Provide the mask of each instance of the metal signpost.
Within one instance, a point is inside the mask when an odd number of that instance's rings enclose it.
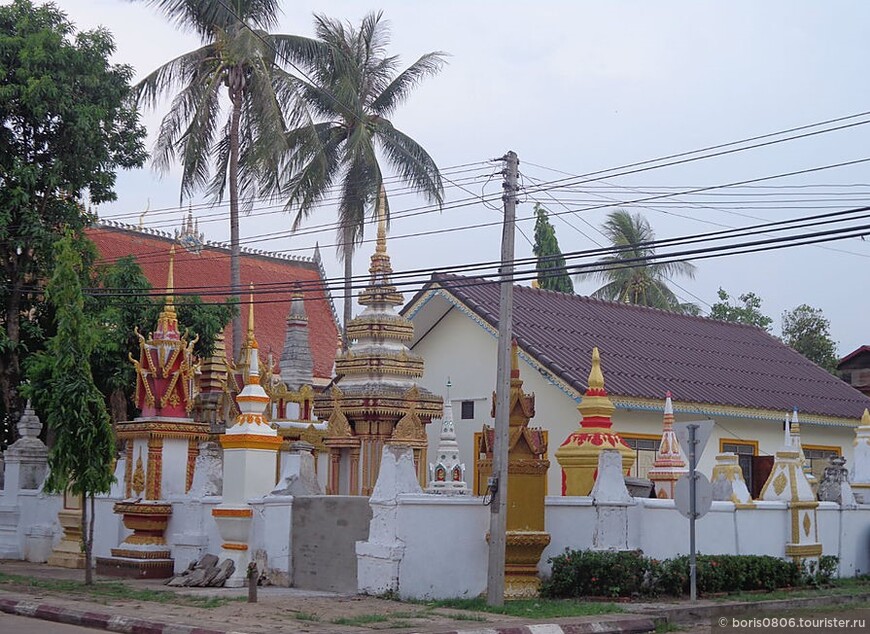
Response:
[[[690,598],[693,603],[697,600],[696,532],[695,527],[696,519],[706,514],[712,505],[712,486],[705,476],[696,472],[697,461],[702,453],[712,431],[713,420],[684,423],[675,423],[674,429],[682,449],[687,455],[689,462],[689,473],[678,480],[675,489],[675,505],[681,513],[689,518],[690,524]]]

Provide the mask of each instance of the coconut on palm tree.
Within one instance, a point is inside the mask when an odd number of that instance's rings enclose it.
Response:
[[[201,47],[169,61],[144,78],[136,87],[138,102],[153,108],[163,96],[175,93],[169,111],[162,120],[154,152],[154,166],[164,172],[176,161],[182,167],[181,200],[203,189],[214,201],[221,201],[228,192],[230,212],[230,281],[234,298],[238,302],[241,289],[240,269],[239,218],[240,205],[249,205],[257,194],[263,170],[274,163],[284,150],[285,115],[293,113],[294,78],[280,68],[276,60],[294,36],[269,34],[267,30],[277,25],[279,6],[278,0],[228,0],[224,2],[196,0],[140,0],[157,9],[182,28],[196,32],[203,42]],[[242,339],[241,317],[237,314],[233,321],[233,357],[237,358]]]
[[[648,221],[641,215],[620,210],[610,213],[602,228],[602,233],[609,239],[614,250],[612,254],[597,260],[592,266],[594,271],[578,273],[578,279],[593,278],[605,284],[592,293],[592,297],[692,314],[699,314],[695,304],[682,303],[669,287],[670,278],[676,276],[694,277],[696,267],[688,262],[658,262],[652,258],[655,254],[654,242],[655,234]]]
[[[346,328],[351,316],[352,255],[363,237],[367,213],[374,219],[378,216],[377,200],[383,200],[383,213],[389,219],[389,208],[381,165],[383,159],[403,183],[440,206],[443,199],[442,179],[436,164],[422,146],[394,126],[389,118],[422,79],[439,71],[444,63],[444,53],[429,52],[399,72],[399,58],[388,54],[389,30],[380,12],[365,16],[359,27],[319,15],[315,16],[315,39],[299,38],[289,43],[287,53],[304,74],[299,95],[306,106],[307,122],[292,129],[285,136],[288,152],[284,167],[291,178],[274,184],[286,199],[286,209],[295,212],[294,231],[334,187],[338,190],[338,253],[344,264],[344,346],[347,347]]]

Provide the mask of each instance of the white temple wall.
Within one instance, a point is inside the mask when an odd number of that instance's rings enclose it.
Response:
[[[167,438],[163,440],[161,496],[164,500],[176,496],[183,495],[186,491],[188,456],[188,447],[189,443],[187,439]]]
[[[222,543],[216,524],[211,514],[212,509],[220,504],[222,497],[212,496],[194,500],[188,496],[174,496],[168,500],[173,508],[165,533],[165,537],[174,561],[174,571],[178,573],[186,569],[191,561],[198,561],[205,553],[218,554]]]
[[[493,425],[490,416],[491,396],[495,386],[497,340],[471,319],[456,310],[452,310],[421,340],[414,345],[413,351],[425,358],[425,372],[420,384],[437,394],[444,394],[447,378],[452,379],[451,398],[460,457],[467,467],[466,481],[472,486],[475,461],[473,441],[475,432],[480,432],[483,424]],[[549,457],[551,465],[548,475],[548,494],[559,495],[561,485],[561,472],[553,454],[565,438],[579,426],[580,417],[576,408],[580,395],[567,392],[544,376],[520,353],[520,375],[524,383],[523,390],[536,394],[536,415],[528,424],[549,430]],[[709,476],[720,448],[720,441],[758,441],[759,455],[773,455],[783,442],[783,422],[778,420],[686,413],[677,410],[675,417],[677,422],[713,418],[717,423],[697,468]],[[803,445],[839,446],[850,470],[853,464],[854,427],[822,426],[802,421],[801,432]],[[617,432],[661,436],[662,412],[627,407],[617,402],[617,409],[613,416],[613,427]],[[441,427],[437,420],[427,426],[430,447],[437,447]],[[474,419],[462,419],[461,401],[474,401]],[[607,350],[602,350],[602,368],[607,388],[608,367]],[[667,385],[662,385],[662,406]],[[673,395],[679,409],[680,394]]]
[[[396,520],[397,538],[404,543],[403,557],[399,565],[399,595],[403,598],[429,599],[475,596],[485,591],[488,550],[485,536],[489,528],[489,510],[479,497],[452,497],[429,495],[400,495]],[[698,521],[696,527],[697,547],[700,554],[748,554],[784,557],[786,542],[790,533],[790,511],[783,502],[758,502],[754,508],[736,508],[731,502],[715,502],[710,512]],[[636,499],[637,504],[629,508],[629,549],[641,549],[649,558],[666,559],[689,553],[689,521],[677,512],[671,500]],[[870,505],[843,510],[833,503],[820,503],[818,514],[819,535],[824,554],[840,557],[840,575],[850,576],[870,570]],[[546,530],[551,534],[551,542],[542,555],[538,570],[545,575],[552,569],[547,559],[570,549],[588,549],[592,546],[598,511],[589,497],[548,497],[546,501]]]
[[[52,546],[59,541],[62,531],[57,519],[57,513],[62,508],[63,500],[62,496],[48,495],[38,490],[19,490],[15,496],[10,490],[0,498],[0,528],[0,558],[23,559],[35,562],[44,562],[50,554]]]
[[[96,520],[94,535],[93,553],[94,557],[111,557],[111,548],[117,548],[122,541],[133,532],[124,527],[121,516],[113,512],[114,504],[120,500],[110,497],[97,497],[94,509]]]
[[[271,496],[271,495],[249,503],[253,510],[253,517],[250,546],[252,558],[257,563],[260,573],[265,573],[273,585],[289,586],[292,578],[292,514],[293,496]]]
[[[399,523],[398,539],[405,544],[404,556],[399,567],[399,595],[403,598],[433,599],[450,598],[473,598],[486,591],[487,579],[488,546],[485,537],[489,530],[490,509],[482,504],[482,498],[468,496],[419,495],[406,494],[399,496],[397,519]]]

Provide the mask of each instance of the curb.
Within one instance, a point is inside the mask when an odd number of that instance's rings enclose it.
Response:
[[[24,600],[0,599],[0,612],[26,617],[30,617],[55,622],[99,629],[126,634],[231,634],[223,631],[184,625],[172,624],[130,617],[90,611],[77,610],[50,604]]]
[[[441,632],[437,634],[639,634],[655,631],[657,621],[665,622],[663,618],[647,617],[629,617],[609,620],[557,624],[553,623],[532,624],[520,626],[503,626],[491,628],[482,628],[471,630],[453,630],[445,632]]]

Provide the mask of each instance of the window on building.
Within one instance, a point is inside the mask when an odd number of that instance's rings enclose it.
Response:
[[[732,440],[720,439],[720,452],[728,452],[737,454],[738,458],[738,462],[742,471],[744,480],[748,487],[752,487],[753,479],[753,456],[757,455],[758,448],[758,444],[754,441]]]
[[[828,459],[832,456],[837,456],[841,455],[841,450],[839,447],[827,446],[804,445],[803,449],[807,464],[808,464],[812,473],[820,482],[824,474],[824,470],[829,464]]]
[[[474,408],[475,402],[472,400],[465,400],[461,402],[461,420],[470,420],[474,419]]]
[[[660,437],[623,434],[619,434],[625,442],[635,452],[635,460],[633,465],[630,470],[629,475],[634,477],[647,478],[649,470],[653,467],[661,441]]]

